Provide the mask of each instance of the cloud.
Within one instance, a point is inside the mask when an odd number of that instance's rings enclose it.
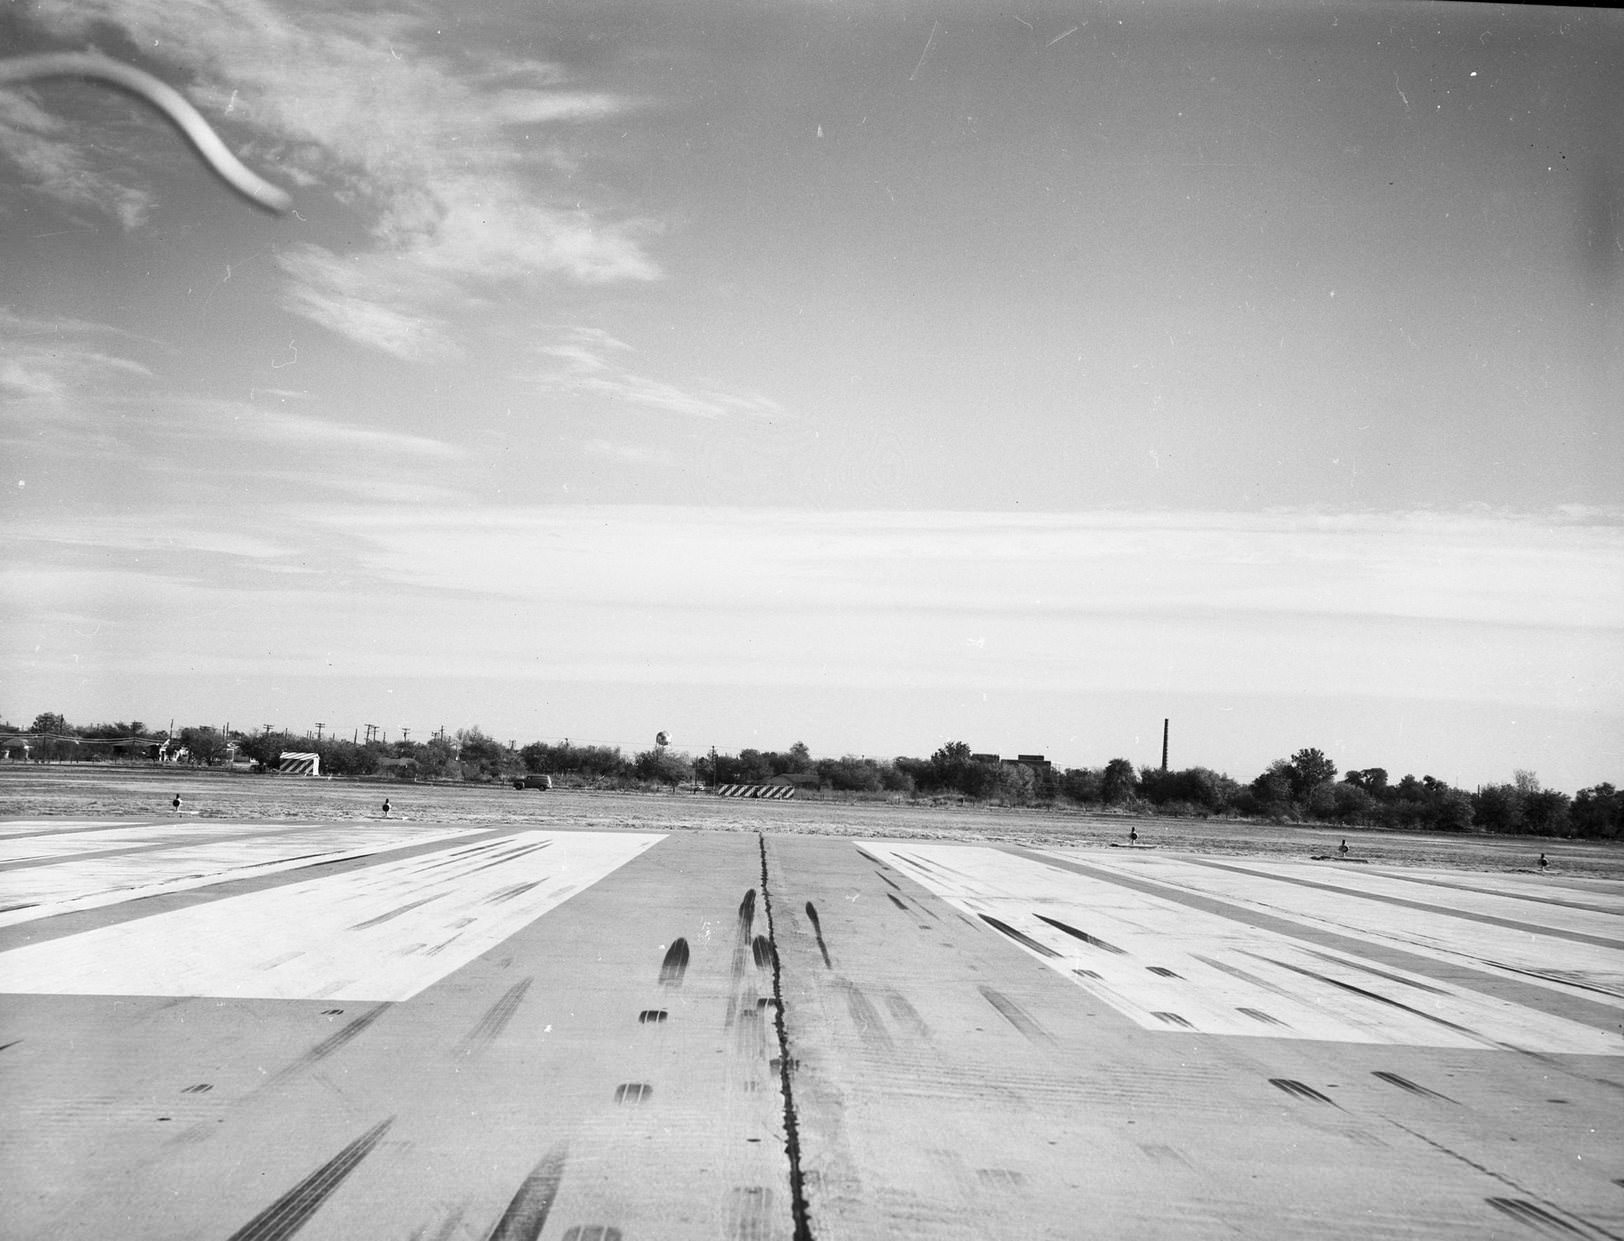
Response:
[[[415,273],[389,270],[394,265],[371,254],[346,260],[317,245],[304,244],[281,253],[276,262],[292,279],[281,295],[283,307],[352,340],[407,360],[426,360],[456,356],[457,346],[444,334],[445,322],[437,316],[401,310],[402,305],[427,305],[436,301],[420,275],[410,282],[418,287],[408,290],[403,279]]]
[[[660,270],[642,247],[654,226],[583,202],[580,188],[558,176],[552,151],[534,156],[522,127],[580,126],[642,104],[638,101],[570,87],[567,71],[547,62],[488,56],[473,68],[438,51],[444,44],[429,14],[336,13],[315,5],[293,13],[253,0],[177,6],[162,0],[44,0],[32,13],[57,35],[83,37],[105,21],[194,78],[189,92],[208,112],[252,133],[252,153],[300,184],[324,183],[367,220],[372,245],[351,261],[310,245],[289,250],[280,260],[290,282],[284,307],[350,339],[399,357],[442,358],[457,348],[450,312],[493,286],[546,276],[591,284],[656,279]]]
[[[126,232],[143,225],[155,202],[151,192],[128,185],[126,170],[107,171],[93,167],[85,152],[90,146],[79,127],[44,110],[34,102],[33,92],[0,89],[0,154],[18,167],[20,183],[71,208],[87,209],[115,219]]]
[[[19,315],[0,305],[0,410],[25,404],[30,418],[48,410],[58,417],[73,415],[72,402],[90,400],[126,390],[131,378],[151,378],[152,372],[143,364],[107,351],[106,342],[129,335],[108,326],[66,317],[31,317]]]
[[[778,402],[756,394],[739,394],[708,386],[682,387],[637,373],[623,364],[621,356],[635,352],[626,344],[597,329],[576,328],[564,333],[557,342],[538,351],[552,363],[533,376],[536,385],[546,391],[587,396],[654,411],[707,419],[740,416],[763,418],[785,417],[786,411]]]
[[[663,450],[644,445],[636,445],[611,442],[597,437],[582,443],[582,450],[586,455],[604,458],[620,464],[643,466],[669,466],[675,463],[671,454]]]
[[[1039,692],[1271,693],[1341,699],[1355,695],[1624,711],[1624,531],[1543,516],[1399,514],[1158,514],[818,513],[763,510],[444,507],[406,510],[338,506],[305,515],[347,542],[371,598],[433,599],[444,614],[505,617],[484,632],[491,668],[506,663],[531,675],[677,683],[880,686]]]

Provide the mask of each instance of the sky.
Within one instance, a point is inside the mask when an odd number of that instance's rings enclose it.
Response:
[[[1075,766],[1158,762],[1167,718],[1173,767],[1204,765],[1246,780],[1297,748],[1471,787],[1527,770],[1569,792],[1624,774],[1624,13],[1496,5],[1291,3],[531,2],[321,4],[259,0],[14,0],[0,17],[0,49],[100,52],[146,68],[186,93],[249,167],[293,194],[284,217],[252,207],[212,176],[170,124],[139,100],[91,83],[59,79],[0,91],[0,719],[134,720],[400,735],[476,726],[503,740],[743,748],[922,757],[948,741]]]

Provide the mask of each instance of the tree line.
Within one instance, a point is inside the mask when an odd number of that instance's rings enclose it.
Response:
[[[736,754],[708,753],[694,756],[659,745],[626,757],[618,747],[534,741],[521,747],[503,744],[474,727],[420,741],[319,738],[270,730],[226,733],[209,725],[152,733],[139,721],[71,727],[59,714],[44,713],[27,730],[30,757],[48,762],[108,756],[122,747],[128,757],[144,746],[186,763],[213,767],[230,759],[258,770],[274,770],[282,752],[319,753],[324,775],[412,780],[506,781],[530,774],[548,774],[564,787],[631,788],[757,784],[788,776],[807,794],[906,800],[923,798],[1018,806],[1094,808],[1187,817],[1235,817],[1425,831],[1498,833],[1612,839],[1624,837],[1624,793],[1605,782],[1570,795],[1542,787],[1535,773],[1518,770],[1511,781],[1463,791],[1429,775],[1391,780],[1386,769],[1375,767],[1343,772],[1318,748],[1304,748],[1276,761],[1245,784],[1204,766],[1168,771],[1114,758],[1099,767],[1068,768],[975,755],[964,741],[947,742],[928,758],[814,757],[801,741],[782,751],[743,749]]]

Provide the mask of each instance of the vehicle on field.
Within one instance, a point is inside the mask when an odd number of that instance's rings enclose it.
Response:
[[[554,787],[551,775],[545,774],[530,774],[520,777],[513,778],[513,788],[518,789],[529,789],[550,790]]]

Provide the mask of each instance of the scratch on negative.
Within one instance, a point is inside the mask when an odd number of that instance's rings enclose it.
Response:
[[[931,52],[939,25],[939,21],[933,21],[932,29],[919,59],[908,80],[913,81],[926,63]]]
[[[1051,47],[1064,39],[1077,32],[1081,28],[1078,26],[1073,26],[1064,32],[1056,36],[1047,42],[1046,47]]]

